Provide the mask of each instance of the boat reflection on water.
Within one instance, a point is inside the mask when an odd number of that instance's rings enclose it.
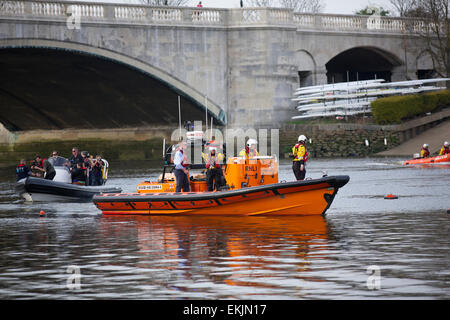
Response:
[[[176,217],[158,216],[132,216],[128,217],[118,216],[102,216],[102,237],[115,239],[119,236],[136,232],[136,250],[139,257],[136,262],[136,268],[155,271],[153,279],[157,278],[162,282],[167,281],[167,285],[181,290],[190,291],[194,288],[199,291],[208,291],[211,286],[200,286],[202,282],[216,285],[247,286],[265,288],[301,286],[302,271],[309,271],[312,262],[330,258],[329,237],[330,231],[325,216],[270,217],[250,217],[180,216]],[[322,281],[308,274],[308,281]],[[287,276],[293,280],[286,283]]]

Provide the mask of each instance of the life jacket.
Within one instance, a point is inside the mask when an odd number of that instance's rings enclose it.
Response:
[[[223,160],[224,156],[223,154],[219,153],[215,154],[213,158],[211,155],[212,154],[208,154],[202,153],[202,156],[205,161],[207,169],[220,168],[220,161]]]
[[[294,156],[293,162],[294,161],[302,161],[302,159],[305,163],[309,158],[309,155],[304,144],[298,143],[293,147],[292,152]]]
[[[17,180],[19,180],[25,178],[29,176],[29,172],[30,172],[28,168],[25,164],[19,164],[16,168]]]
[[[239,156],[249,158],[255,157],[260,155],[259,154],[257,150],[251,151],[246,145],[245,149],[241,150],[239,154]]]
[[[421,152],[420,150],[420,154],[421,158],[424,158],[429,157],[430,153],[429,150],[422,147]]]
[[[443,146],[440,151],[439,155],[443,155],[448,154],[450,153],[450,147],[447,147]]]

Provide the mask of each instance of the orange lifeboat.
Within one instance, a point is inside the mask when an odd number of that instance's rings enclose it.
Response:
[[[226,190],[211,192],[205,191],[206,182],[198,176],[191,176],[190,182],[193,192],[187,192],[175,193],[175,182],[165,171],[168,166],[165,166],[163,174],[157,182],[143,182],[137,186],[137,193],[128,194],[124,193],[110,194],[104,194],[94,197],[93,202],[105,215],[235,215],[313,215],[324,214],[331,204],[338,190],[349,181],[349,176],[333,176],[307,180],[278,183],[278,163],[275,157],[256,157],[251,159],[240,157],[231,157],[223,168],[224,176],[227,183]]]
[[[446,155],[442,155],[433,157],[422,158],[418,158],[407,160],[403,162],[403,165],[413,165],[432,164],[450,164],[450,154],[444,154]]]

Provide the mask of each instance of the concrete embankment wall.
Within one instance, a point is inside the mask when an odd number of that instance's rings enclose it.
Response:
[[[11,165],[16,163],[22,158],[28,160],[32,160],[37,153],[44,157],[48,157],[54,149],[63,156],[70,157],[72,147],[78,147],[80,151],[87,151],[94,156],[98,154],[109,160],[155,160],[162,159],[163,139],[169,140],[174,128],[164,127],[153,127],[151,128],[97,129],[90,130],[86,129],[47,130],[43,131],[41,130],[18,132],[12,133],[3,129],[0,136],[0,164],[7,165]]]
[[[286,157],[290,153],[300,134],[306,135],[312,142],[307,144],[308,152],[314,157],[358,157],[374,155],[403,155],[405,154],[394,153],[390,154],[385,152],[394,148],[435,127],[447,122],[450,117],[450,107],[444,110],[396,125],[387,125],[383,126],[379,125],[346,123],[338,124],[317,124],[313,125],[297,124],[287,124],[282,127],[280,131],[280,153]],[[417,149],[411,149],[406,153],[411,156]]]
[[[315,158],[332,157],[359,157],[368,156],[382,151],[400,144],[401,139],[401,135],[388,127],[372,125],[340,124],[331,124],[309,125],[290,124],[284,126],[280,131],[280,152],[284,157],[288,157],[291,152],[292,148],[297,142],[298,136],[302,134],[308,138],[307,145],[308,152],[310,156]]]

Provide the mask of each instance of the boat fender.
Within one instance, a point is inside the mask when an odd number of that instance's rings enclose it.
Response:
[[[249,185],[245,182],[242,182],[241,184],[241,188],[244,188],[248,186]]]
[[[264,184],[264,178],[261,178],[260,183],[263,184]]]

